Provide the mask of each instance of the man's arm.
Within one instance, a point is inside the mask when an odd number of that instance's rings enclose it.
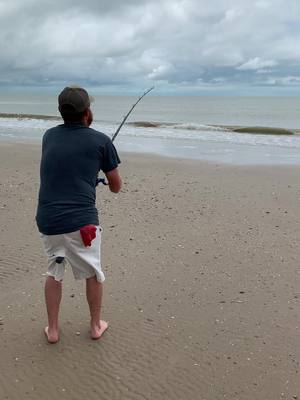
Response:
[[[114,193],[118,193],[120,191],[122,184],[122,182],[121,177],[120,177],[118,168],[117,168],[105,173],[108,183],[110,191]]]

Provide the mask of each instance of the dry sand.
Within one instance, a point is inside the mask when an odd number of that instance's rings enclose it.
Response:
[[[300,215],[299,167],[235,167],[148,156],[123,154],[121,169],[125,186],[119,195],[110,194],[105,186],[98,189],[98,206],[102,209],[103,243],[103,264],[106,276],[103,317],[110,322],[110,329],[100,341],[89,340],[88,325],[89,321],[83,282],[78,282],[68,273],[64,283],[64,294],[61,312],[61,341],[56,345],[48,345],[42,332],[46,321],[43,293],[45,261],[34,219],[38,186],[39,145],[1,143],[0,227],[1,231],[0,280],[0,399],[18,400],[23,399],[121,400],[180,399],[188,400],[249,399],[300,399],[300,311],[300,267],[299,263]]]

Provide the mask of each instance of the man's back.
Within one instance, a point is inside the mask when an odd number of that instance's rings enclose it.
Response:
[[[67,233],[74,231],[87,224],[99,225],[97,210],[95,206],[96,192],[95,188],[99,170],[106,172],[115,169],[120,161],[113,145],[109,137],[86,126],[79,124],[63,124],[49,130],[44,134],[40,174],[41,183],[40,184],[39,201],[37,215],[37,222],[40,232],[49,235]]]

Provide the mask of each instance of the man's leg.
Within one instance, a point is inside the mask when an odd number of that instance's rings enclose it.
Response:
[[[62,283],[55,280],[52,276],[48,276],[46,280],[45,287],[45,296],[48,318],[48,326],[44,329],[49,343],[55,343],[59,340],[58,325],[58,320],[59,308],[62,296]]]
[[[87,300],[89,305],[91,318],[91,339],[99,339],[108,327],[107,321],[100,320],[101,307],[102,299],[102,283],[98,282],[96,276],[86,279],[86,292]]]

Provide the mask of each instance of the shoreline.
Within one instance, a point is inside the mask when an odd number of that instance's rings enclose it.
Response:
[[[296,167],[300,166],[300,153],[299,155],[296,148],[291,150],[296,154],[288,159],[286,158],[281,161],[279,156],[276,163],[274,155],[270,157],[270,149],[264,148],[262,147],[261,151],[266,152],[267,156],[259,155],[255,154],[258,149],[254,146],[241,145],[236,147],[236,159],[229,151],[222,156],[222,147],[219,151],[220,159],[209,156],[203,157],[191,154],[190,150],[188,149],[185,155],[180,145],[183,141],[183,139],[179,139],[172,141],[178,143],[168,150],[164,149],[162,150],[158,147],[148,151],[146,150],[147,144],[151,139],[145,137],[141,145],[137,138],[126,138],[121,136],[117,139],[120,141],[116,145],[118,152],[122,155],[148,157],[166,158],[174,161],[175,160],[198,162],[206,164],[230,166],[235,167]],[[5,146],[22,144],[23,145],[34,146],[41,147],[41,138],[38,139],[34,138],[5,138],[0,136],[0,144]],[[247,147],[254,151],[252,159],[251,155],[246,150],[245,153],[239,154],[238,151],[239,149],[243,150],[247,149]],[[168,144],[173,143],[168,139],[159,139]],[[205,145],[205,143],[197,143],[198,146]],[[131,149],[136,144],[135,151]],[[287,153],[291,149],[285,149]],[[217,148],[218,143],[214,143]]]
[[[123,400],[161,400],[177,398],[217,400],[225,398],[236,400],[291,398],[300,396],[299,370],[299,287],[300,283],[299,252],[300,231],[299,184],[300,166],[234,166],[190,160],[179,160],[163,157],[122,153],[120,168],[124,183],[121,193],[114,195],[102,186],[97,189],[97,204],[103,229],[102,261],[106,279],[104,286],[103,317],[109,321],[111,327],[101,340],[94,342],[89,339],[89,320],[83,282],[75,282],[69,270],[66,276],[60,317],[61,339],[57,345],[48,345],[43,334],[46,317],[43,293],[46,263],[34,219],[38,192],[40,145],[11,144],[2,146],[1,141],[0,204],[1,248],[0,273],[0,339],[3,344],[1,351],[0,398],[14,400],[24,398],[49,400],[56,396],[61,399]]]

